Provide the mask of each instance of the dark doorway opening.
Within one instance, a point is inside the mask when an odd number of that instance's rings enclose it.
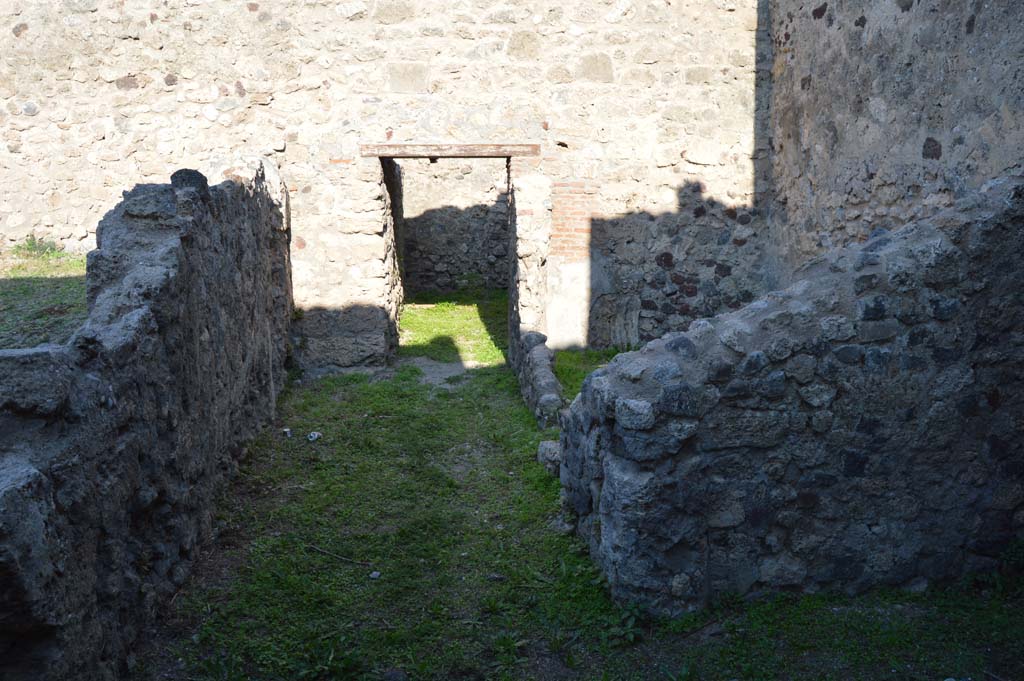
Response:
[[[507,360],[509,287],[514,284],[513,268],[516,246],[513,210],[511,204],[511,156],[538,156],[537,145],[362,145],[362,155],[382,158],[395,223],[395,248],[405,304],[399,317],[400,355],[427,357],[434,360],[484,365]],[[486,329],[486,339],[479,338],[479,329]]]
[[[509,281],[509,261],[508,168],[505,159],[489,158],[485,159],[442,159],[434,163],[426,159],[404,159],[398,162],[402,180],[402,217],[396,224],[396,238],[404,289],[407,296],[423,292],[451,292],[472,289],[507,289]]]

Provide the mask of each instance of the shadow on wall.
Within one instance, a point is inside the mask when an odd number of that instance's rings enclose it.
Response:
[[[360,304],[342,308],[312,307],[296,312],[292,333],[292,342],[298,353],[321,358],[333,358],[333,363],[317,366],[315,373],[324,374],[351,367],[378,364],[385,358],[393,357],[397,349],[398,329],[395,321],[383,306]]]
[[[473,286],[492,288],[506,288],[508,281],[509,262],[508,211],[508,193],[503,191],[493,204],[479,204],[463,208],[448,206],[428,210],[416,216],[404,218],[398,236],[402,243],[400,251],[403,283],[406,292],[430,290],[450,291]]]
[[[693,320],[736,309],[777,286],[780,274],[769,246],[770,206],[774,190],[770,158],[770,110],[772,85],[772,55],[769,1],[759,1],[755,51],[755,80],[752,153],[749,159],[753,190],[752,203],[728,205],[708,195],[699,178],[677,187],[677,209],[674,213],[656,214],[645,211],[589,220],[589,313],[587,323],[587,346],[598,348],[635,346],[673,331],[686,330]],[[684,147],[689,140],[679,140]]]
[[[689,183],[677,189],[678,211],[659,215],[640,211],[612,219],[593,218],[590,222],[590,304],[587,334],[589,347],[635,346],[671,331],[686,330],[691,321],[741,307],[768,289],[773,279],[764,254],[763,218],[756,208],[727,206],[705,195],[701,183]]]

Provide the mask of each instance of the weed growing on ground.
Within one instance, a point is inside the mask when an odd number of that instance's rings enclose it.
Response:
[[[12,253],[18,257],[30,259],[37,259],[58,258],[67,254],[52,240],[39,239],[34,235],[30,235],[27,239],[15,245],[12,249]]]

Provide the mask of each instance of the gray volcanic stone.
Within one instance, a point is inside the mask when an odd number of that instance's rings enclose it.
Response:
[[[173,190],[169,187],[163,187],[152,191],[140,192],[134,192],[126,197],[122,205],[122,209],[127,217],[154,220],[170,220],[177,216],[177,206]]]
[[[615,410],[616,421],[623,427],[633,430],[647,430],[654,425],[655,418],[654,409],[650,403],[642,400],[621,399],[616,401]]]
[[[983,210],[972,204],[899,229],[863,247],[843,248],[802,269],[804,280],[727,315],[711,318],[681,337],[675,333],[616,359],[590,379],[561,420],[561,474],[566,506],[577,515],[577,526],[618,599],[666,614],[685,612],[725,592],[838,589],[853,592],[880,585],[911,587],[952,578],[989,566],[1014,537],[1024,537],[1024,468],[1004,463],[1024,458],[1024,445],[1016,426],[1024,415],[1024,346],[994,340],[1024,334],[1019,278],[1024,250],[1024,191],[1018,178],[992,186]],[[922,298],[936,302],[937,315],[892,317],[892,311],[908,309]],[[876,270],[869,286],[850,263],[867,262]],[[745,351],[733,375],[737,349]],[[665,371],[666,362],[676,363],[678,372]]]
[[[172,187],[178,190],[189,188],[194,190],[204,202],[211,202],[211,197],[210,190],[207,178],[203,174],[196,170],[192,169],[181,169],[172,173],[170,178]]]
[[[118,679],[137,636],[185,581],[202,545],[213,537],[213,501],[235,467],[242,444],[272,418],[278,393],[284,385],[291,301],[286,194],[273,167],[257,159],[244,162],[248,178],[210,189],[211,208],[177,202],[171,185],[139,185],[99,224],[100,249],[90,255],[87,282],[91,313],[67,345],[0,351],[0,620],[0,677],[13,680]]]
[[[559,472],[561,457],[561,444],[557,441],[542,441],[538,447],[537,459],[545,468],[550,473],[556,477],[559,477]]]

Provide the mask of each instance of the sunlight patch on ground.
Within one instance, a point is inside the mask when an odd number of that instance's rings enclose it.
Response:
[[[411,296],[403,307],[400,318],[400,342],[399,357],[425,357],[441,362],[461,362],[467,366],[495,366],[504,364],[508,335],[507,316],[508,296],[506,290],[472,289],[448,294],[430,293]]]

